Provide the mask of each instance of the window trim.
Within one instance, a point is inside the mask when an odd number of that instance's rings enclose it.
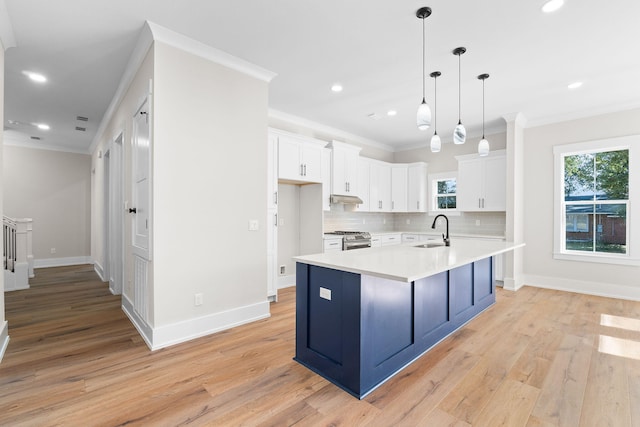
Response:
[[[640,265],[640,225],[640,197],[632,198],[632,194],[637,194],[640,186],[640,173],[634,171],[640,170],[640,134],[622,137],[553,146],[554,160],[554,214],[553,259],[575,261],[631,265]],[[563,209],[564,203],[564,157],[568,155],[613,151],[617,150],[629,150],[629,198],[627,204],[627,254],[622,254],[570,251],[566,251],[566,220]]]
[[[461,216],[461,211],[457,207],[454,209],[437,209],[437,199],[436,182],[447,179],[456,179],[456,189],[457,187],[458,175],[457,171],[451,171],[449,172],[444,172],[428,174],[428,179],[429,213],[430,215],[445,214],[453,216]],[[456,191],[456,207],[457,205],[458,194]]]

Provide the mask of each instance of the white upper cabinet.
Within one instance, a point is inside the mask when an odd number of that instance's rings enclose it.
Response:
[[[331,166],[331,150],[324,147],[322,155],[322,185],[323,211],[330,211],[330,198]]]
[[[486,158],[475,155],[456,156],[458,163],[457,194],[457,209],[461,211],[506,211],[506,157],[504,149],[491,152]]]
[[[391,164],[391,212],[407,212],[408,190],[408,166],[405,164]]]
[[[361,148],[359,147],[335,141],[334,141],[328,145],[331,149],[331,193],[336,195],[359,196],[357,183],[358,175],[358,161]]]
[[[277,145],[277,137],[269,133],[268,138],[267,167],[267,185],[268,209],[277,209],[278,195],[278,177],[277,170],[278,166]]]
[[[358,196],[362,199],[363,203],[356,206],[356,210],[362,212],[370,212],[370,161],[365,158],[360,157],[358,160],[358,168],[357,191]]]
[[[408,172],[407,195],[408,199],[407,204],[407,212],[427,212],[427,163],[413,163],[408,165]]]
[[[427,163],[410,163],[407,173],[408,180],[407,185],[407,212],[427,212]]]
[[[384,162],[372,161],[370,165],[370,198],[369,203],[371,212],[391,212],[391,168],[390,164]]]
[[[308,138],[289,135],[278,132],[274,133],[278,139],[278,178],[283,181],[322,183],[322,155],[323,149],[326,143]]]

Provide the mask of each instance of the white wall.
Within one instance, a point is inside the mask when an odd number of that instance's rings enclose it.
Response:
[[[14,146],[4,146],[3,173],[4,187],[4,214],[13,218],[33,218],[33,253],[36,266],[48,263],[59,263],[88,261],[90,256],[90,223],[91,159],[89,155],[37,149]]]
[[[153,175],[154,327],[161,328],[194,319],[210,319],[214,328],[218,317],[230,312],[241,313],[242,321],[249,321],[245,314],[257,306],[261,316],[268,315],[267,290],[266,194],[267,116],[268,83],[156,41],[154,61],[154,102]],[[202,306],[193,306],[195,293],[202,293],[204,302]],[[259,220],[259,231],[248,231],[248,221]]]
[[[428,163],[428,173],[448,172],[457,170],[457,161],[454,156],[477,153],[477,147],[480,137],[468,137],[465,144],[457,145],[451,142],[442,144],[441,152],[436,153],[432,153],[428,145],[431,135],[429,134],[425,136],[425,147],[394,152],[393,162],[398,163],[424,162]],[[506,133],[503,132],[485,136],[490,143],[490,150],[506,149]]]
[[[632,266],[557,260],[553,258],[553,201],[554,180],[553,147],[557,145],[631,135],[640,133],[640,108],[620,112],[524,129],[524,157],[525,161],[524,188],[524,240],[526,244],[524,251],[524,262],[525,284],[531,284],[605,295],[640,298],[640,267]],[[640,245],[640,242],[630,242],[631,245]],[[639,197],[637,193],[630,197]]]
[[[0,274],[0,361],[1,361],[9,341],[8,328],[8,324],[5,319],[4,281],[4,274]],[[5,51],[2,40],[0,40],[0,101],[0,122],[4,124],[4,57]],[[0,130],[0,173],[2,172],[3,164],[3,160],[2,162],[4,148],[3,143],[3,126]],[[3,194],[4,180],[0,180],[0,213],[3,213]],[[0,256],[4,256],[3,252],[3,248],[0,248]]]

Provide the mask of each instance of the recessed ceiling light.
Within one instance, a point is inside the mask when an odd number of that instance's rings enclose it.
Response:
[[[381,118],[381,116],[379,114],[375,113],[371,113],[366,116],[370,118],[371,119],[376,120],[380,120]]]
[[[570,83],[567,87],[572,90],[580,88],[583,84],[583,82],[579,81],[575,81],[577,82]]]
[[[397,115],[397,111],[395,110],[389,110],[388,112],[387,110],[387,115],[390,116],[395,116]]]
[[[22,74],[28,77],[32,80],[39,83],[43,83],[47,81],[47,79],[44,75],[37,73],[29,71],[22,71]]]
[[[50,126],[46,124],[42,123],[38,124],[34,124],[41,130],[49,130],[50,128]]]
[[[331,90],[334,92],[338,93],[342,91],[343,90],[343,86],[341,85],[342,84],[336,83],[332,85]]]
[[[562,7],[564,3],[564,0],[548,0],[542,7],[542,11],[545,13],[551,13],[556,11]]]

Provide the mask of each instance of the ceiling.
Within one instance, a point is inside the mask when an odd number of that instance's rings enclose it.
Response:
[[[450,52],[460,45],[468,49],[461,59],[461,117],[471,137],[482,133],[482,84],[476,75],[490,73],[485,85],[487,135],[505,128],[503,116],[521,111],[529,126],[631,108],[640,106],[640,24],[640,2],[633,0],[596,1],[592,0],[566,0],[563,8],[549,15],[541,12],[543,0],[429,1],[348,0],[299,1],[293,0],[0,0],[5,5],[16,46],[5,51],[5,140],[86,153],[114,95],[145,19],[248,61],[278,74],[270,83],[269,106],[273,115],[283,113],[348,133],[395,150],[427,145],[433,131],[416,129],[416,110],[422,99],[422,23],[414,14],[419,7],[430,6],[434,12],[425,22],[427,41],[426,70],[442,72],[437,89],[437,128],[444,141],[451,141],[451,133],[458,120],[458,58]],[[49,81],[38,85],[23,75],[24,70],[42,72]],[[427,75],[427,100],[434,110],[434,80]],[[581,88],[569,91],[567,84],[576,81],[585,82]],[[345,87],[340,94],[329,90],[336,81]],[[33,123],[49,123],[50,130],[38,130]],[[394,117],[387,116],[388,109],[398,111]],[[77,115],[89,118],[86,122],[76,120]],[[76,126],[87,128],[84,132],[75,130]],[[367,117],[374,112],[379,120]]]

